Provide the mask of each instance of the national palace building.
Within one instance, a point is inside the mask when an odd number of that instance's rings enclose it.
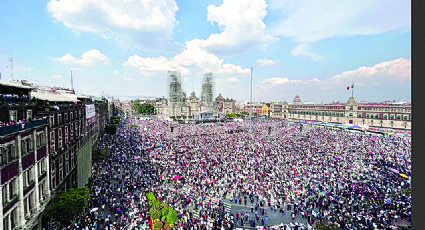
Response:
[[[411,130],[411,104],[403,102],[388,102],[380,103],[362,102],[358,103],[354,97],[350,97],[346,103],[335,102],[331,103],[303,103],[300,96],[298,94],[294,99],[292,103],[270,103],[270,117],[282,118],[292,120],[309,120],[329,122],[381,128],[390,128]]]

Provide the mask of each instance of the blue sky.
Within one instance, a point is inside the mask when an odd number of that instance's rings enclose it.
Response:
[[[357,100],[379,101],[405,98],[411,99],[411,2],[403,0],[316,1],[312,0],[204,0],[200,1],[180,0],[128,0],[124,1],[108,0],[77,0],[21,1],[3,0],[0,9],[0,70],[3,80],[10,79],[9,57],[13,57],[14,79],[23,79],[35,81],[43,85],[70,87],[70,71],[73,71],[75,89],[79,92],[94,95],[104,94],[115,95],[137,95],[166,96],[167,70],[177,70],[182,74],[184,90],[189,94],[194,91],[199,97],[202,75],[212,71],[216,80],[216,94],[242,101],[249,99],[250,68],[253,67],[253,101],[291,101],[297,93],[306,101],[346,101],[351,94],[345,87],[355,82],[354,94]]]

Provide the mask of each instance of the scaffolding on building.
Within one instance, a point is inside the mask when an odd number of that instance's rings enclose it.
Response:
[[[181,110],[181,109],[185,100],[186,95],[185,92],[183,92],[182,88],[182,84],[181,77],[180,73],[176,71],[168,71],[168,93],[167,91],[168,97],[168,104],[169,112],[168,112],[170,116],[179,116],[181,112],[178,111]]]
[[[214,93],[215,85],[213,73],[206,73],[208,74],[204,74],[202,86],[201,97],[201,101],[203,105],[203,109],[201,109],[205,112],[214,112]]]

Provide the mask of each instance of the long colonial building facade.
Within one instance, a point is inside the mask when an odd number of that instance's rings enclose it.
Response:
[[[42,212],[50,203],[52,197],[58,191],[83,186],[87,183],[91,173],[91,156],[92,148],[103,131],[108,115],[107,101],[101,98],[94,99],[86,96],[78,95],[69,90],[52,90],[48,91],[38,90],[21,82],[6,82],[0,80],[0,159],[1,189],[2,195],[0,199],[0,229],[8,230],[19,229],[42,229]]]
[[[354,97],[350,97],[346,103],[303,103],[298,95],[294,99],[292,103],[272,103],[270,106],[270,116],[280,118],[295,120],[313,120],[318,121],[339,123],[381,128],[390,128],[411,130],[411,103],[376,103],[364,102],[358,103]]]

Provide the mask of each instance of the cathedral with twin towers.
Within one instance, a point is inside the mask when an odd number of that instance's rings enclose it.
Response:
[[[215,93],[215,85],[213,72],[204,74],[202,82],[200,99],[199,99],[193,91],[188,98],[183,89],[181,76],[179,72],[175,71],[168,71],[168,77],[167,90],[168,98],[162,102],[162,104],[158,110],[158,115],[165,117],[185,118],[202,119],[213,119],[236,111],[235,101],[232,99],[225,99],[220,95],[214,99]]]

